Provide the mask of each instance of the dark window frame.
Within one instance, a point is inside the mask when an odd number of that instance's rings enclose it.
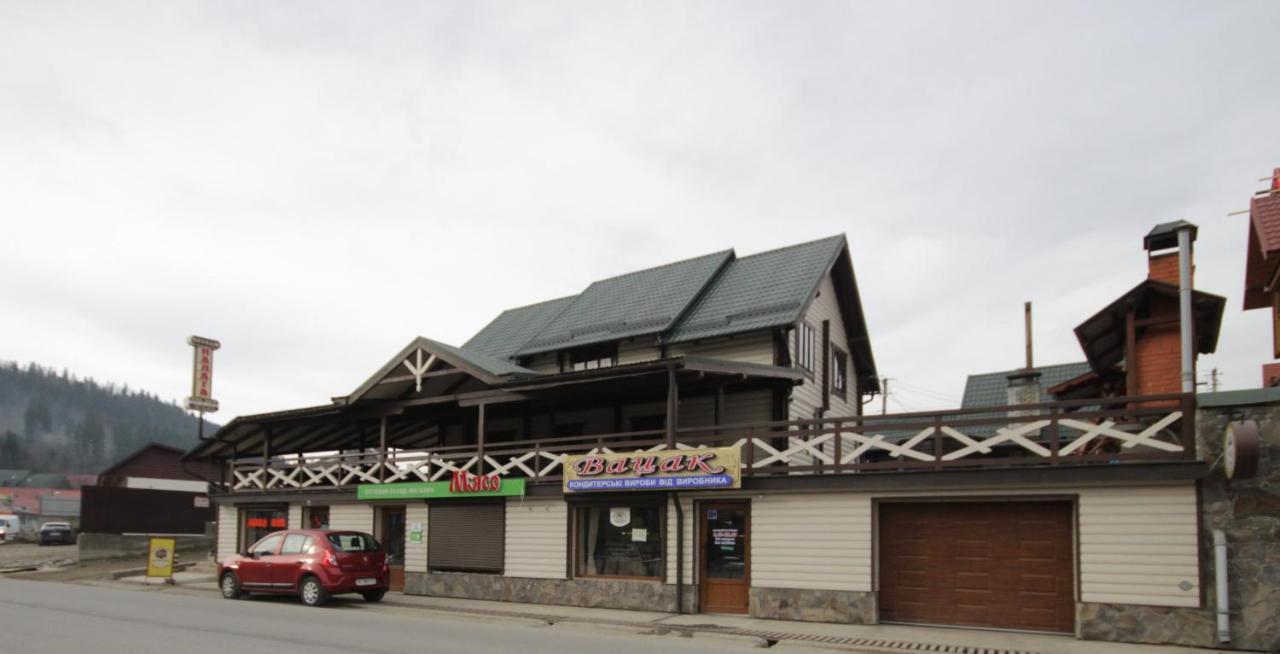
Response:
[[[806,321],[801,321],[797,324],[795,341],[796,349],[796,354],[794,358],[796,367],[805,371],[809,378],[813,378],[816,370],[818,339],[818,330]]]
[[[607,499],[594,498],[569,502],[569,513],[569,575],[572,579],[595,580],[611,580],[658,581],[664,583],[667,578],[668,552],[668,503],[665,499],[645,498],[625,498]],[[579,553],[581,546],[581,516],[583,510],[594,508],[605,508],[627,506],[633,508],[657,509],[660,546],[659,570],[656,576],[609,575],[583,573],[579,568]]]
[[[580,347],[565,351],[561,363],[561,372],[574,372],[613,367],[618,365],[618,343],[613,342]]]
[[[831,346],[831,365],[832,373],[831,378],[832,382],[831,386],[833,394],[842,399],[847,400],[848,394],[848,353],[838,346],[833,343]]]

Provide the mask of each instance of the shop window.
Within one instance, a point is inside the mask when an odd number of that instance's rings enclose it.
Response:
[[[664,557],[663,522],[663,510],[659,504],[594,504],[576,508],[576,555],[575,572],[578,577],[607,577],[660,578],[663,574]]]
[[[310,506],[303,508],[303,520],[304,528],[309,529],[325,530],[329,529],[329,517],[330,511],[328,506]]]
[[[831,376],[833,393],[843,399],[847,399],[847,369],[848,355],[838,347],[832,346]]]
[[[505,501],[480,501],[444,500],[429,503],[428,528],[428,562],[430,571],[488,573],[502,573],[505,550]]]
[[[817,331],[806,322],[800,322],[796,334],[796,365],[811,373],[815,370],[817,339]]]
[[[244,509],[241,513],[242,518],[241,545],[242,549],[260,540],[270,534],[287,528],[287,512],[284,508],[272,509]]]

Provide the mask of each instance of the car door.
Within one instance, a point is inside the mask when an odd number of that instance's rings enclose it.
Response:
[[[296,584],[305,559],[310,556],[305,553],[309,538],[305,533],[287,533],[284,539],[278,555],[272,564],[272,584],[280,588],[294,588]]]
[[[284,539],[286,532],[278,532],[265,537],[250,547],[240,563],[238,572],[241,584],[246,590],[272,588],[276,582],[274,578],[274,567],[279,549]]]

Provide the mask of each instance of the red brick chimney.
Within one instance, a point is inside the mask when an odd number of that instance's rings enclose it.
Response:
[[[1182,390],[1181,340],[1179,302],[1177,295],[1152,294],[1149,299],[1147,315],[1138,317],[1143,326],[1137,329],[1132,353],[1126,352],[1129,386],[1126,393],[1131,395],[1178,394]],[[1176,286],[1180,285],[1179,254],[1176,249],[1176,224],[1167,224],[1156,227],[1143,242],[1148,253],[1148,279]],[[1190,269],[1194,280],[1194,263]]]

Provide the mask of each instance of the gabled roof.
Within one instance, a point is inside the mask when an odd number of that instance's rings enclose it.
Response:
[[[1087,361],[1071,363],[1036,367],[1029,371],[1024,368],[995,372],[969,375],[966,381],[961,407],[965,409],[992,406],[1004,406],[1009,404],[1008,391],[1009,377],[1031,373],[1040,373],[1038,381],[1041,397],[1047,402],[1046,390],[1090,371]]]
[[[186,452],[183,449],[160,443],[152,442],[144,445],[116,462],[100,472],[100,476],[107,476],[112,475],[138,458],[149,452],[154,452],[174,455],[175,459],[179,458]]]
[[[730,262],[665,341],[675,343],[794,323],[846,244],[843,235],[791,246],[739,258]]]
[[[1271,302],[1267,288],[1277,267],[1277,256],[1280,252],[1280,192],[1272,192],[1269,196],[1253,197],[1251,204],[1244,301],[1244,310],[1269,307]]]
[[[703,290],[715,279],[717,274],[733,257],[733,250],[728,250],[622,275],[593,283],[571,301],[516,353],[522,356],[638,336],[660,334],[671,330]]]
[[[538,373],[518,365],[506,359],[502,359],[419,336],[412,341],[348,396],[339,400],[350,405],[357,401],[391,374],[404,366],[411,356],[420,351],[465,373],[487,384],[495,384],[509,378],[525,376],[536,376]],[[431,358],[427,358],[422,364],[429,362]],[[399,371],[405,372],[407,368]]]
[[[1077,338],[1093,371],[1102,371],[1118,364],[1124,359],[1126,320],[1125,316],[1130,308],[1134,309],[1138,318],[1146,317],[1152,301],[1159,298],[1177,300],[1179,286],[1147,278],[1074,329]],[[1222,297],[1200,291],[1192,291],[1193,331],[1197,353],[1207,354],[1215,351],[1226,300]]]

